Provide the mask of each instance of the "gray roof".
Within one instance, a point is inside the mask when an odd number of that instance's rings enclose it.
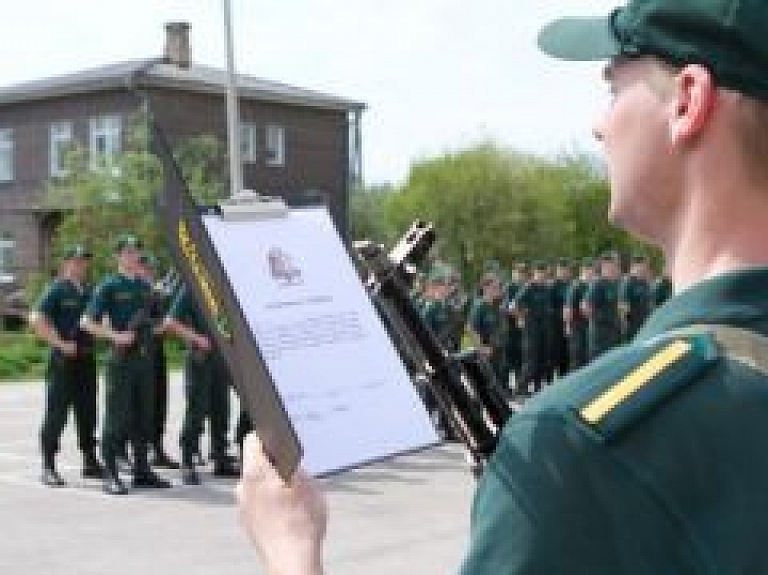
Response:
[[[132,78],[136,77],[138,86],[155,86],[200,92],[225,93],[227,84],[227,73],[219,69],[193,64],[187,69],[155,59],[151,60],[133,60],[108,65],[79,72],[32,81],[0,89],[0,104],[7,104],[60,97],[111,89],[128,88]],[[237,82],[240,98],[318,108],[351,111],[365,109],[365,104],[315,91],[239,74]]]

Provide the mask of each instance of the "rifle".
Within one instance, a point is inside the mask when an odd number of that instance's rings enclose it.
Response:
[[[169,297],[180,285],[181,280],[178,274],[174,269],[170,269],[160,282],[150,288],[150,293],[141,306],[124,326],[123,331],[130,331],[135,334],[134,341],[128,345],[112,344],[115,359],[124,359],[137,348],[140,337],[139,333],[142,328],[151,329],[163,319],[162,314],[157,313],[162,307],[163,299]]]
[[[415,382],[429,387],[441,412],[455,435],[464,444],[472,460],[472,470],[477,475],[481,474],[490,456],[495,449],[501,429],[513,410],[510,399],[495,377],[487,361],[473,350],[453,354],[445,349],[423,320],[409,297],[409,283],[413,277],[412,271],[425,257],[435,240],[436,235],[432,224],[416,221],[388,254],[381,245],[369,241],[355,242],[354,255],[368,273],[366,287],[390,325],[397,349],[407,349],[406,364],[411,367]]]

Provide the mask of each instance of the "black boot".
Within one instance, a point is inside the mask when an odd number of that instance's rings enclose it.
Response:
[[[83,461],[82,476],[85,478],[103,479],[105,471],[104,468],[94,453],[91,451],[83,453]]]
[[[148,463],[146,446],[135,446],[135,465],[132,484],[134,488],[170,488],[172,484],[153,472]]]
[[[128,490],[120,478],[118,473],[116,461],[107,461],[103,473],[103,490],[106,494],[113,495],[123,495],[129,492]]]
[[[214,466],[213,475],[217,477],[239,477],[240,473],[236,463],[236,459],[226,454],[212,457],[214,461]]]
[[[62,487],[66,485],[65,481],[61,477],[58,473],[55,467],[55,456],[51,453],[47,453],[43,455],[43,467],[41,477],[41,482],[45,485],[51,487]]]
[[[182,459],[181,468],[180,466],[182,483],[185,485],[198,485],[201,483],[199,475],[197,472],[195,463],[192,455],[183,454]]]
[[[168,456],[163,447],[161,442],[154,446],[153,452],[154,456],[152,462],[152,466],[170,469],[179,469],[179,463]]]

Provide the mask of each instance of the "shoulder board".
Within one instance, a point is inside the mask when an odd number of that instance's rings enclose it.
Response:
[[[673,338],[650,345],[637,345],[626,348],[636,351],[634,356],[624,357],[623,372],[619,377],[614,376],[598,391],[575,406],[579,419],[594,429],[604,440],[611,440],[635,424],[696,380],[720,358],[719,346],[710,334],[696,334]]]
[[[721,360],[722,353],[714,337],[709,333],[683,335],[626,345],[605,354],[584,368],[570,375],[538,396],[525,406],[524,411],[567,411],[602,440],[607,442],[616,439],[697,380],[710,368]]]

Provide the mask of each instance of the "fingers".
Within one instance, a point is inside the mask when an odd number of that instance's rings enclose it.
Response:
[[[254,433],[249,433],[245,439],[243,445],[242,477],[244,481],[253,482],[260,482],[272,484],[276,483],[283,484],[282,479],[264,451],[263,445],[259,437]]]

